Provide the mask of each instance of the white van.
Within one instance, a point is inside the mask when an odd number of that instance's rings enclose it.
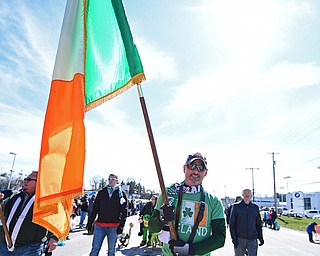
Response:
[[[320,214],[320,210],[305,210],[304,213],[304,217],[308,218],[312,218],[314,215],[318,215]]]

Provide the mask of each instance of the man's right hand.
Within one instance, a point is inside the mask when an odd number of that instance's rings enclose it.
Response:
[[[260,243],[259,242],[259,246],[262,246],[264,244],[264,240],[263,239],[259,239]]]
[[[92,231],[92,225],[89,225],[87,224],[86,228],[88,232],[88,234],[92,235],[90,234],[94,233]]]
[[[165,221],[171,221],[175,220],[174,206],[164,205],[161,207],[160,214],[161,218]]]

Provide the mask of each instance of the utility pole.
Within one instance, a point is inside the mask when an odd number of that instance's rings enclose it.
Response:
[[[255,197],[254,182],[254,172],[253,171],[255,170],[259,170],[259,168],[246,168],[247,171],[248,169],[252,171],[252,192],[253,198],[253,203],[255,201]]]
[[[271,152],[273,153],[269,153],[267,154],[272,154],[273,169],[273,173],[274,189],[274,205],[276,213],[278,212],[277,209],[277,201],[276,186],[275,173],[275,169],[276,161],[274,160],[274,156],[275,154],[279,154],[280,153]]]

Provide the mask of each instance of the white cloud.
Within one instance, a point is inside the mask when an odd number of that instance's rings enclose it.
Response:
[[[175,59],[170,53],[162,51],[159,47],[147,41],[137,40],[137,45],[139,52],[144,68],[144,70],[148,80],[152,81],[153,80],[157,80],[164,81],[174,79],[179,79],[179,74],[176,65]]]

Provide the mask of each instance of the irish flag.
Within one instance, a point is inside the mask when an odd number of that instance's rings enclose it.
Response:
[[[133,40],[122,2],[121,0],[68,0],[65,12],[55,64],[44,124],[39,165],[39,170],[34,208],[33,221],[48,229],[60,239],[66,238],[70,228],[70,214],[72,206],[72,199],[81,196],[83,192],[83,185],[85,154],[85,133],[84,120],[85,112],[112,98],[131,87],[132,85],[141,83],[145,78],[139,55]]]

